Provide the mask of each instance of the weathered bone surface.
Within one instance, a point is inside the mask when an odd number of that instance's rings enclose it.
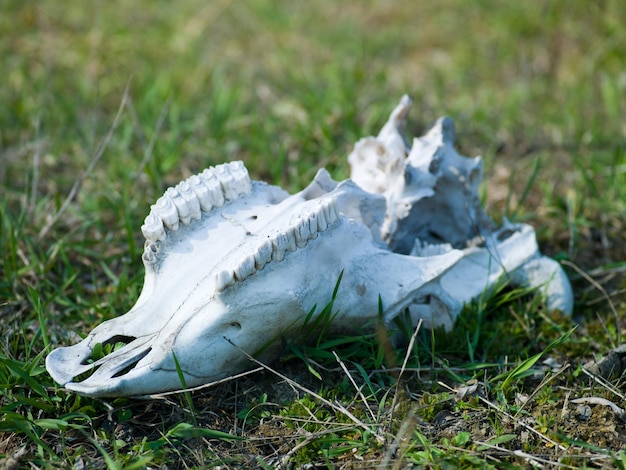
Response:
[[[395,254],[383,247],[372,235],[382,223],[385,205],[383,197],[367,193],[350,181],[337,183],[322,169],[308,188],[290,197],[281,189],[259,182],[251,182],[241,161],[210,169],[167,190],[152,208],[142,228],[146,241],[143,259],[146,270],[143,290],[135,306],[126,314],[100,324],[81,343],[52,351],[45,364],[53,378],[70,390],[89,396],[143,395],[182,388],[174,356],[183,372],[188,386],[204,384],[245,370],[250,364],[239,349],[270,359],[276,350],[267,344],[301,323],[318,302],[328,301],[341,271],[343,277],[334,307],[338,313],[331,326],[338,330],[352,330],[378,318],[378,294],[385,307],[383,320],[389,321],[419,297],[439,295],[438,278],[461,258],[461,251],[455,250],[436,256],[422,258]],[[97,343],[114,345],[121,342],[127,344],[101,359],[89,360]],[[84,381],[78,376],[92,372]]]
[[[506,223],[498,230],[479,204],[478,187],[482,179],[482,165],[480,157],[471,159],[458,154],[454,148],[455,132],[453,121],[446,117],[439,119],[425,136],[414,139],[412,147],[408,146],[404,137],[407,116],[412,103],[408,96],[404,96],[377,137],[368,137],[360,140],[348,158],[352,170],[351,179],[369,192],[383,195],[387,201],[387,210],[380,234],[393,251],[427,257],[457,248],[463,250],[464,256],[454,267],[442,276],[440,298],[447,298],[445,305],[434,305],[441,300],[434,299],[426,303],[414,302],[410,309],[413,319],[423,318],[428,324],[450,328],[464,304],[479,297],[502,279],[514,285],[538,288],[545,297],[548,308],[570,314],[573,309],[573,297],[569,281],[558,263],[540,253],[536,242],[534,230],[529,225]]]
[[[421,318],[429,325],[451,327],[465,303],[479,296],[505,276],[514,284],[542,288],[549,308],[572,312],[572,295],[568,280],[556,262],[539,254],[533,230],[529,225],[507,223],[497,230],[480,206],[477,193],[482,171],[480,160],[461,157],[454,149],[454,129],[451,119],[441,119],[429,133],[408,147],[402,134],[411,101],[405,96],[378,137],[362,139],[349,157],[354,179],[338,183],[323,169],[306,189],[292,196],[277,187],[251,180],[241,161],[215,166],[171,188],[154,204],[141,229],[146,239],[143,261],[146,271],[143,290],[134,307],[126,314],[100,324],[80,343],[53,351],[46,359],[47,370],[57,382],[80,394],[92,396],[119,396],[142,395],[181,389],[180,368],[189,387],[205,384],[240,372],[251,366],[241,350],[267,361],[276,355],[281,335],[297,332],[310,311],[329,299],[340,273],[344,274],[334,305],[333,329],[348,332],[378,321],[379,295],[384,307],[382,320],[388,323],[407,308],[415,322]],[[104,357],[93,357],[98,345],[120,346]]]

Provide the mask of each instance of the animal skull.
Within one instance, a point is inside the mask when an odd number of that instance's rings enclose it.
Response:
[[[52,351],[45,364],[53,378],[70,390],[89,396],[143,395],[182,388],[175,361],[182,368],[187,386],[196,386],[235,374],[246,368],[248,361],[239,349],[268,358],[276,353],[269,342],[301,324],[318,302],[328,296],[341,271],[343,278],[334,306],[338,313],[331,326],[337,330],[353,330],[355,326],[378,320],[378,295],[385,306],[383,321],[390,321],[419,295],[438,295],[437,278],[460,259],[462,252],[454,250],[441,255],[424,258],[395,254],[375,242],[370,230],[378,227],[384,215],[384,198],[367,193],[350,181],[337,183],[322,169],[310,186],[300,193],[290,196],[280,189],[260,182],[251,182],[242,162],[234,162],[212,168],[167,190],[152,208],[142,228],[147,241],[143,257],[146,272],[143,290],[136,304],[127,314],[102,323],[77,345]],[[114,344],[122,342],[125,346],[94,362],[89,359],[97,344]],[[74,378],[91,371],[91,375],[82,381]]]
[[[440,120],[427,136],[414,141],[412,150],[406,147],[402,133],[410,102],[405,96],[378,137],[361,140],[349,158],[354,179],[337,183],[322,169],[309,186],[295,196],[262,182],[251,181],[242,162],[234,162],[213,167],[170,188],[153,206],[141,229],[146,239],[144,252],[145,280],[140,297],[129,313],[102,323],[77,345],[56,349],[46,358],[46,367],[53,378],[68,389],[87,396],[136,396],[181,389],[180,371],[189,387],[205,384],[244,371],[250,363],[241,350],[267,361],[276,356],[279,345],[274,340],[285,334],[297,334],[320,302],[327,298],[342,272],[331,329],[347,332],[379,321],[379,295],[384,307],[382,318],[387,324],[408,308],[414,321],[422,318],[432,325],[451,326],[463,305],[508,273],[514,283],[543,287],[549,307],[571,312],[571,290],[558,264],[539,254],[531,226],[507,224],[497,231],[479,205],[476,191],[481,175],[480,160],[463,158],[453,150],[454,130],[450,119]],[[103,358],[93,357],[100,345],[122,345]]]

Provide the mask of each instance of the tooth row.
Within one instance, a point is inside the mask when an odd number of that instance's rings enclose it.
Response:
[[[227,200],[232,200],[236,199],[240,196],[249,193],[251,190],[251,183],[246,169],[242,161],[237,161],[215,167],[215,172],[221,184],[224,195]]]
[[[333,199],[327,199],[320,202],[319,207],[298,217],[287,229],[264,241],[253,255],[248,255],[233,269],[221,271],[216,276],[216,287],[219,292],[227,287],[243,280],[250,276],[272,261],[279,262],[283,260],[286,252],[292,252],[305,247],[308,241],[317,238],[319,232],[325,231],[339,219],[337,207]]]
[[[202,217],[202,212],[207,212],[224,204],[225,200],[233,200],[243,195],[250,193],[252,185],[247,171],[242,161],[237,161],[216,166],[205,170],[201,173],[193,176],[166,191],[151,207],[151,211],[141,228],[143,234],[148,242],[163,241],[166,235],[165,229],[172,230],[178,230],[181,222],[184,226]]]

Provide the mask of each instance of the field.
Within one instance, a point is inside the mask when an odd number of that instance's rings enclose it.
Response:
[[[626,2],[553,0],[521,2],[443,0],[439,2],[228,1],[128,2],[46,2],[5,0],[0,18],[0,421],[0,468],[125,468],[626,468],[625,362],[619,348],[626,330],[626,43]],[[298,192],[324,166],[338,181],[350,176],[346,158],[358,138],[376,134],[403,93],[415,99],[407,134],[418,137],[440,116],[450,115],[456,122],[458,151],[467,156],[483,155],[485,177],[481,192],[487,212],[499,223],[505,218],[534,225],[542,252],[562,262],[573,284],[576,305],[573,318],[549,311],[535,293],[505,287],[466,307],[452,332],[419,330],[410,348],[391,349],[380,331],[336,337],[320,332],[308,341],[287,340],[281,359],[243,377],[197,391],[161,396],[152,400],[84,398],[59,387],[44,370],[45,357],[53,348],[77,342],[98,324],[128,311],[141,291],[143,278],[141,225],[152,203],[169,187],[211,165],[243,159],[252,177]],[[603,370],[593,373],[583,365],[604,359]]]

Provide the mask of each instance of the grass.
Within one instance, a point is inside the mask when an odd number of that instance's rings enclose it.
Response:
[[[0,17],[0,69],[4,71],[0,94],[0,460],[4,468],[213,468],[326,467],[330,468],[485,467],[626,467],[624,424],[608,406],[588,404],[591,414],[571,401],[581,397],[601,397],[625,408],[621,373],[601,380],[581,366],[619,344],[626,327],[626,242],[625,54],[624,7],[620,2],[547,1],[527,3],[447,0],[440,2],[247,2],[181,0],[174,5],[142,1],[89,4],[70,0],[61,8],[50,3],[8,0]],[[208,166],[237,158],[245,161],[253,176],[295,191],[302,188],[322,166],[338,180],[348,176],[346,157],[356,139],[377,132],[400,95],[407,92],[416,99],[409,132],[416,136],[444,113],[455,118],[460,152],[485,157],[484,204],[497,221],[506,216],[535,225],[543,252],[565,262],[577,295],[574,319],[551,314],[533,294],[505,289],[468,307],[451,332],[418,330],[410,349],[393,350],[376,334],[318,338],[314,343],[292,345],[282,360],[255,373],[208,389],[146,401],[85,399],[57,387],[45,371],[43,360],[52,347],[73,343],[99,323],[127,311],[139,295],[142,279],[140,226],[149,206],[169,186]]]

